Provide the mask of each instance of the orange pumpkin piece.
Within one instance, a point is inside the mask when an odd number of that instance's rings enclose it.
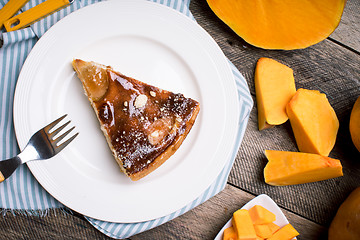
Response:
[[[295,82],[292,69],[270,58],[260,58],[257,63],[255,71],[255,82],[256,96],[258,111],[258,124],[259,130],[267,129],[275,125],[279,125],[287,121],[288,117],[286,111],[286,106],[296,92]]]
[[[276,224],[274,223],[269,223],[267,224],[266,224],[269,228],[271,231],[271,235],[272,235],[281,228]]]
[[[335,30],[339,23],[345,6],[346,0],[295,0],[287,1],[275,0],[271,1],[267,0],[258,0],[254,1],[244,0],[207,0],[208,4],[214,13],[238,35],[251,45],[266,49],[281,49],[285,50],[300,49],[313,45],[325,39]]]
[[[340,239],[353,240],[359,240],[360,238],[360,186],[351,192],[351,193],[343,203],[342,203],[330,225],[328,233],[328,240],[336,240]]]
[[[233,216],[232,223],[235,228],[238,238],[238,240],[256,240],[257,237],[255,231],[250,215],[248,210],[244,209],[240,209],[233,213]]]
[[[290,240],[299,235],[299,234],[296,230],[291,224],[288,224],[281,228],[270,237],[269,236],[268,240]]]
[[[360,96],[359,96],[354,105],[352,109],[350,117],[349,128],[351,136],[353,143],[359,152],[360,152]]]
[[[270,211],[260,205],[256,205],[249,209],[249,213],[252,220],[253,224],[265,224],[273,222],[276,220],[276,215]]]
[[[237,234],[233,226],[229,227],[224,230],[223,239],[224,240],[237,240],[238,238],[237,239]]]
[[[316,90],[298,89],[286,108],[287,113],[293,130],[297,145],[300,151],[303,152],[319,154],[327,157],[334,146],[339,126],[339,122],[335,112],[328,101],[326,95]]]
[[[266,150],[265,152],[268,162],[264,169],[264,173],[265,183],[276,186],[291,185],[320,181],[332,178],[343,176],[341,161],[316,154],[303,153],[299,152],[278,151],[270,150]]]
[[[267,224],[255,224],[254,227],[255,231],[257,236],[261,238],[267,238],[271,236],[273,234],[270,228]]]

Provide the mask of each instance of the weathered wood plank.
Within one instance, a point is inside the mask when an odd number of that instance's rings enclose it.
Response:
[[[106,236],[97,230],[81,216],[65,213],[58,209],[54,210],[50,210],[46,216],[29,216],[18,214],[14,215],[8,212],[5,217],[0,215],[0,239],[16,240],[27,239],[72,239],[76,240],[91,239],[102,239],[106,240],[113,239]]]
[[[335,214],[338,207],[353,189],[360,185],[359,174],[360,176],[360,154],[353,146],[348,130],[349,115],[356,98],[360,95],[360,56],[355,52],[345,48],[329,40],[325,40],[318,44],[302,50],[286,51],[263,50],[247,44],[213,14],[205,1],[191,1],[191,8],[195,18],[202,27],[209,32],[219,45],[227,56],[246,78],[255,103],[254,109],[252,110],[247,130],[229,178],[229,182],[256,195],[263,193],[268,194],[282,206],[316,222],[327,225]],[[326,181],[295,186],[279,187],[273,187],[264,183],[263,171],[266,161],[264,154],[264,149],[270,149],[292,151],[297,151],[296,143],[289,123],[261,132],[257,130],[257,113],[254,82],[254,72],[256,61],[261,57],[269,57],[277,60],[293,68],[297,88],[317,89],[327,94],[329,100],[336,112],[340,122],[340,127],[336,144],[330,156],[341,160],[344,168],[344,177]]]
[[[347,0],[347,2],[343,14],[341,21],[339,25],[335,31],[329,37],[343,44],[348,47],[360,52],[360,30],[359,26],[360,18],[360,1],[356,0]]]
[[[140,234],[136,235],[131,238],[132,240],[151,239],[185,239],[189,240],[194,239],[213,239],[232,216],[233,212],[240,208],[250,200],[254,198],[254,195],[245,192],[233,186],[228,185],[225,189],[217,195],[194,209],[175,219],[156,228]],[[286,210],[282,209],[283,212],[291,223],[299,232],[301,234],[298,239],[314,240],[327,239],[327,229],[309,220],[303,218]]]

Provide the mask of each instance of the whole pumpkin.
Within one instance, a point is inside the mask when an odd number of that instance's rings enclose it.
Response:
[[[352,109],[350,117],[349,128],[351,136],[353,143],[360,153],[360,96],[359,96],[354,105]]]
[[[351,240],[360,240],[360,187],[355,189],[341,205],[338,210],[330,226],[328,233],[328,240],[338,240],[342,239]]]
[[[315,44],[327,38],[336,28],[340,22],[343,10],[347,0],[243,0],[207,0],[208,4],[214,13],[237,34],[247,42],[254,46],[266,49],[279,49],[288,50],[305,48]]]

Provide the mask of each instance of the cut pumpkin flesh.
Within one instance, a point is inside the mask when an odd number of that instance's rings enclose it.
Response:
[[[286,111],[286,106],[292,97],[296,92],[295,82],[292,69],[270,58],[260,58],[257,63],[255,71],[255,82],[256,96],[258,111],[258,124],[259,130],[267,129],[275,125],[279,125],[287,121],[288,117]]]
[[[256,233],[248,210],[242,209],[240,209],[233,213],[232,225],[235,227],[238,238],[239,239],[256,239]]]
[[[238,239],[236,231],[233,226],[229,227],[224,230],[223,240],[236,240]]]
[[[282,151],[266,150],[265,152],[268,162],[264,170],[264,174],[265,182],[271,185],[277,186],[292,185],[326,180],[332,178],[343,176],[341,161],[316,154]]]
[[[292,239],[297,236],[299,235],[299,234],[295,228],[290,224],[287,224],[276,232],[275,231],[274,235],[267,239],[270,240],[277,240]]]
[[[214,13],[238,35],[251,45],[266,49],[281,49],[285,50],[300,49],[313,45],[327,38],[336,28],[340,21],[346,0],[294,0],[290,1],[276,0],[206,0]]]
[[[256,205],[249,209],[249,213],[253,223],[256,224],[267,224],[275,221],[276,219],[276,215],[262,206],[260,205]]]
[[[325,94],[323,94],[316,90],[299,89],[288,104],[286,108],[287,112],[294,134],[298,148],[302,152],[319,154],[327,157],[334,146],[339,126],[339,122],[334,110],[331,106]]]

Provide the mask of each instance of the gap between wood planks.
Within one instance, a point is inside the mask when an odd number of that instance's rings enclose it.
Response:
[[[350,51],[355,53],[356,54],[360,55],[360,52],[355,49],[344,44],[339,41],[334,39],[330,37],[328,37],[327,40],[328,40]]]

